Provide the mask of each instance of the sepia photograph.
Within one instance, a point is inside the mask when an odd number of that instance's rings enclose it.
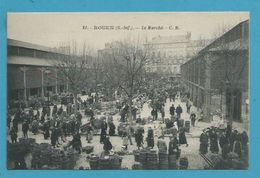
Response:
[[[7,170],[179,170],[249,170],[249,142],[250,138],[249,121],[249,26],[250,12],[230,12],[91,12],[7,13],[7,112],[6,121],[7,163]]]

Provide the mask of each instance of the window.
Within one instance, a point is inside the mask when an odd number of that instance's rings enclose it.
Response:
[[[18,47],[10,46],[8,46],[8,56],[13,55],[18,55],[18,51],[19,51]]]
[[[34,57],[34,50],[25,48],[19,48],[19,55],[24,56]]]

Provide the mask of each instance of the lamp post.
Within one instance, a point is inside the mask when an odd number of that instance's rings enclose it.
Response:
[[[226,110],[225,108],[226,112],[226,118],[228,122],[228,125],[229,123],[232,127],[232,118],[231,120],[232,115],[231,117],[232,111],[232,104],[231,104],[233,99],[232,96],[232,93],[230,85],[230,81],[226,80],[225,83],[225,100]],[[228,95],[229,94],[231,95],[229,98]]]
[[[24,100],[28,99],[27,98],[26,87],[27,89],[26,80],[26,72],[28,69],[28,68],[24,66],[25,67],[21,67],[20,70],[23,71],[23,78],[24,92]]]

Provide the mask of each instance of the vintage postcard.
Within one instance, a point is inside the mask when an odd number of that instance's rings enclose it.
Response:
[[[70,13],[10,13],[7,16],[7,123],[6,131],[7,151],[7,169],[12,170],[123,170],[247,170],[249,166],[249,50],[249,33],[250,23],[249,12],[164,12]]]

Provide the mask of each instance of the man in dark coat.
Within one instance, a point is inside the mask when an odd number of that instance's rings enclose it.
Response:
[[[181,114],[183,111],[181,106],[179,104],[176,109],[176,112],[179,119],[181,118]]]
[[[143,134],[141,130],[139,129],[138,129],[135,134],[135,140],[139,151],[140,147],[143,147]]]
[[[170,115],[173,116],[175,115],[175,108],[173,103],[172,106],[170,108]]]
[[[14,117],[12,122],[13,124],[13,129],[16,131],[14,132],[18,132],[18,123],[20,119],[20,115],[17,111]]]
[[[28,138],[28,134],[29,126],[28,122],[24,121],[22,125],[22,129],[24,138]]]
[[[115,135],[115,130],[116,128],[113,122],[110,122],[109,125],[109,135],[111,136]]]
[[[14,127],[12,127],[9,134],[10,134],[12,143],[16,143],[17,142],[17,138],[18,136],[16,130],[15,131]]]
[[[183,127],[182,126],[179,130],[179,145],[183,144],[187,144],[185,145],[188,146],[187,139],[186,138],[185,131]]]
[[[233,151],[234,143],[237,137],[238,133],[237,129],[236,131],[235,129],[231,134],[229,140],[230,144],[230,148],[231,152]]]
[[[50,136],[50,131],[49,133],[50,125],[50,121],[45,121],[43,125],[43,131],[44,139],[48,139]]]
[[[54,127],[56,128],[53,128],[51,135],[51,144],[55,149],[58,139],[58,128]]]
[[[219,142],[220,148],[221,146],[222,153],[222,157],[223,159],[227,158],[227,154],[228,154],[230,150],[229,141],[225,134],[223,133],[220,137]]]
[[[169,155],[176,155],[177,160],[178,159],[180,155],[180,153],[179,155],[180,151],[178,146],[179,142],[178,144],[178,139],[176,137],[172,137],[169,143],[169,151],[168,149]]]
[[[248,143],[248,136],[246,132],[247,131],[243,131],[242,135],[241,136],[242,149],[246,152],[247,152],[248,146],[247,147]]]
[[[102,129],[101,130],[100,139],[100,143],[104,143],[105,140],[107,135],[106,130]]]
[[[73,135],[72,146],[76,151],[78,151],[79,154],[81,154],[82,144],[81,139],[81,137],[78,131],[77,133]]]
[[[105,137],[104,140],[104,144],[103,148],[105,152],[105,154],[109,154],[109,152],[113,147],[109,139],[109,137]]]
[[[242,147],[241,138],[241,134],[237,134],[237,136],[234,143],[233,150],[236,154],[237,153],[240,158],[241,158],[242,154]]]
[[[153,148],[154,146],[154,136],[153,131],[151,127],[149,127],[148,130],[148,134],[146,139],[147,143],[147,147]]]
[[[153,121],[157,120],[158,114],[156,109],[154,107],[151,112],[152,118],[153,116]]]
[[[203,132],[200,136],[200,153],[203,154],[207,154],[208,152],[208,136],[205,130],[203,130]]]
[[[102,121],[101,126],[101,130],[103,130],[107,131],[107,127],[108,127],[106,122],[105,119],[105,117]]]
[[[213,153],[218,153],[219,151],[218,142],[218,138],[217,134],[214,129],[211,129],[210,136],[209,134],[210,138],[210,151]]]

